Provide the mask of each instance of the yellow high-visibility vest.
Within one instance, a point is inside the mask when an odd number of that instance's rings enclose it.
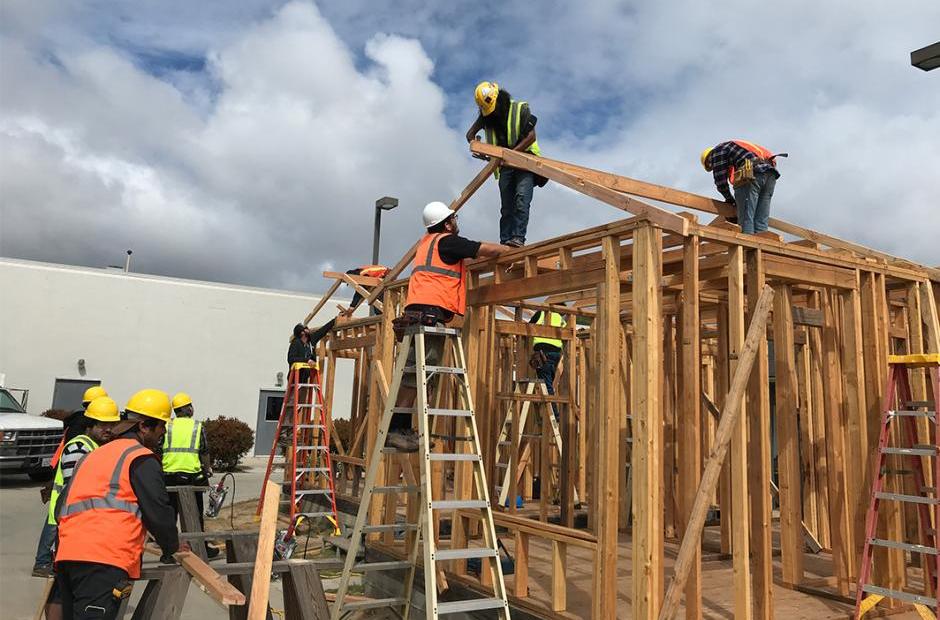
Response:
[[[536,324],[541,325],[546,325],[545,320],[546,314],[550,314],[550,325],[553,327],[562,327],[567,325],[560,314],[553,312],[548,312],[542,311],[540,316]],[[559,339],[540,337],[533,337],[533,344],[545,343],[561,349],[563,345],[563,341]]]
[[[511,100],[509,112],[507,116],[506,129],[506,136],[507,144],[500,145],[497,140],[496,133],[492,128],[486,128],[486,135],[487,143],[493,145],[506,147],[512,149],[524,136],[520,136],[521,128],[521,119],[523,107],[529,105],[524,101]],[[541,155],[540,148],[537,140],[525,150],[533,155],[537,156]],[[499,178],[499,169],[494,172],[494,177]]]
[[[199,457],[199,451],[201,439],[202,423],[196,421],[191,417],[177,417],[168,424],[164,440],[163,453],[163,470],[167,473],[199,473],[202,469]]]

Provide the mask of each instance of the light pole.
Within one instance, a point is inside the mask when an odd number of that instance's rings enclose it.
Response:
[[[399,203],[398,199],[393,197],[385,196],[377,200],[375,204],[375,215],[372,264],[379,264],[380,229],[381,225],[381,215],[383,210],[391,210],[397,207]]]

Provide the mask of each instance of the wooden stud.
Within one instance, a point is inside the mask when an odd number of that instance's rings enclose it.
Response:
[[[662,428],[663,410],[660,398],[659,378],[662,371],[661,347],[662,337],[661,292],[659,284],[661,276],[661,232],[649,226],[641,226],[634,232],[633,275],[634,372],[632,380],[633,462],[632,466],[634,514],[633,535],[633,619],[652,619],[658,616],[663,588],[663,499],[660,478],[662,470],[661,462],[663,445]],[[616,536],[597,540],[602,553],[615,551]],[[615,581],[609,577],[601,592],[613,603],[616,592]],[[598,618],[615,618],[615,611],[612,606],[607,613],[594,616]],[[600,416],[606,407],[601,406]]]
[[[280,485],[268,480],[261,517],[257,550],[248,614],[248,620],[264,620],[267,614],[269,599],[271,564],[272,564],[276,531],[278,508],[280,500],[281,490]]]

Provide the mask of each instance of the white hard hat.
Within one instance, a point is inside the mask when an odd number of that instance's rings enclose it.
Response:
[[[454,214],[454,213],[448,206],[443,203],[438,201],[427,203],[423,211],[423,216],[424,226],[428,228],[432,227],[442,222]]]

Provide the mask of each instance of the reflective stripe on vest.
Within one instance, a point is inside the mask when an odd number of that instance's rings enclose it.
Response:
[[[52,490],[50,494],[49,507],[47,518],[47,524],[52,525],[57,524],[55,510],[59,496],[66,485],[60,457],[56,467]],[[64,445],[62,451],[63,455],[66,447],[75,444],[79,444],[84,447],[83,454],[80,458],[79,462],[87,454],[98,448],[98,444],[89,437],[82,435],[78,435]],[[73,477],[77,467],[77,463],[72,473]]]
[[[202,470],[199,457],[202,423],[196,422],[190,417],[176,417],[167,427],[163,449],[163,468],[165,472],[197,473]]]
[[[132,465],[137,459],[154,457],[154,453],[133,439],[116,439],[84,456],[77,465],[72,478],[60,502],[59,527],[59,547],[55,559],[56,563],[65,561],[93,562],[118,567],[135,579],[140,576],[140,563],[145,541],[145,531],[137,498],[131,483],[130,473]]]
[[[546,314],[550,314],[550,325],[553,327],[562,327],[566,324],[561,315],[557,313],[541,311],[541,314],[536,324],[541,325],[545,325],[545,318]],[[533,337],[533,344],[545,343],[561,349],[563,345],[563,341],[560,339],[556,339],[544,337]]]
[[[463,259],[454,265],[448,265],[441,260],[438,250],[438,240],[451,233],[435,233],[426,235],[419,241],[409,282],[406,305],[418,304],[436,306],[457,314],[464,315],[466,308],[465,268]]]

